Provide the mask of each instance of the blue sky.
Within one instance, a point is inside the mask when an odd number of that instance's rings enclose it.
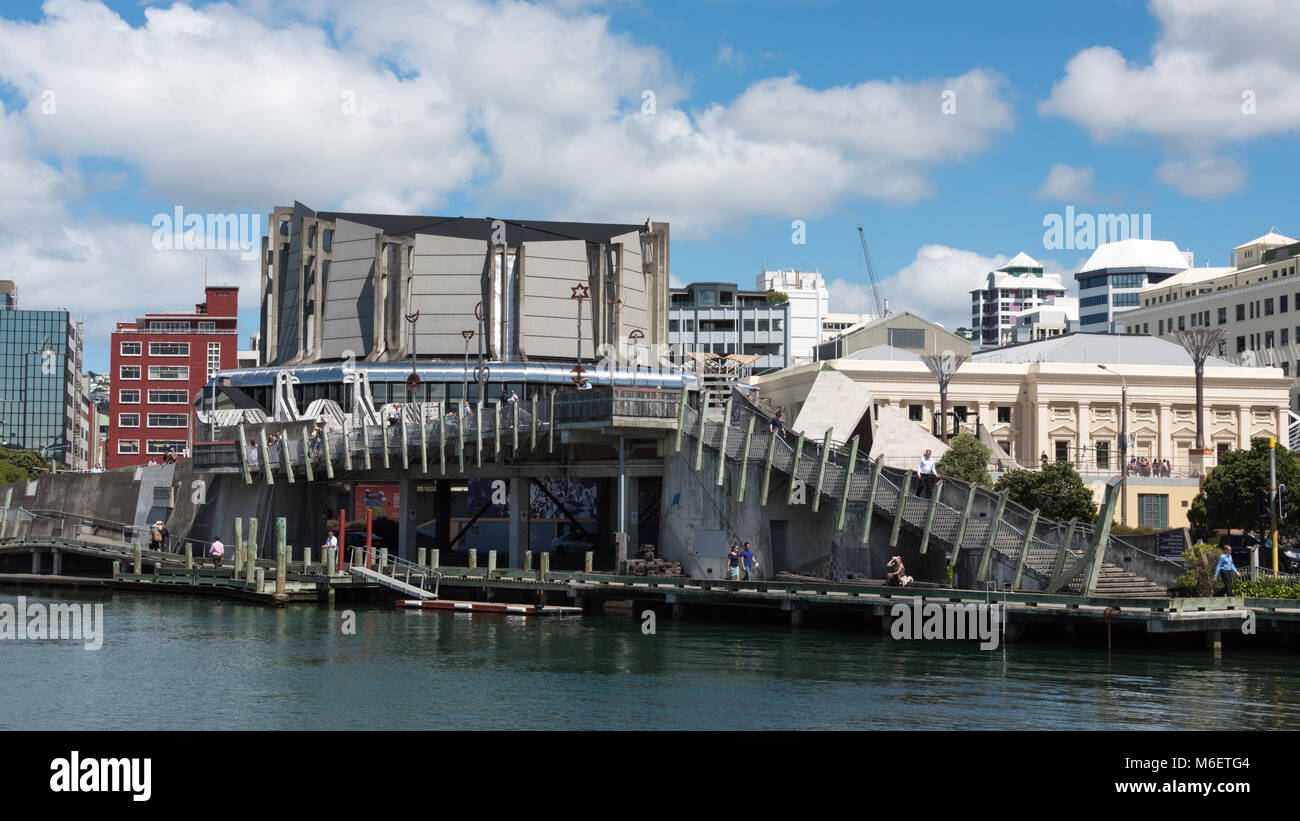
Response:
[[[1270,230],[1300,232],[1289,207],[1296,128],[1300,125],[1300,60],[1290,49],[1258,47],[1261,30],[1286,43],[1300,25],[1282,2],[1099,2],[1081,8],[1030,3],[638,2],[537,4],[384,0],[372,4],[265,2],[183,6],[63,1],[6,4],[0,16],[0,232],[13,238],[7,268],[26,307],[62,306],[88,318],[88,369],[107,368],[107,329],[144,311],[181,309],[199,299],[205,257],[212,278],[241,285],[243,332],[256,330],[256,264],[228,251],[167,251],[152,247],[150,220],[181,205],[187,212],[258,213],[299,199],[316,208],[611,221],[669,220],[673,225],[672,272],[677,281],[732,280],[749,286],[762,266],[821,268],[840,310],[867,310],[866,275],[855,227],[863,225],[891,310],[913,310],[953,326],[968,321],[968,292],[983,272],[1022,249],[1071,279],[1089,251],[1043,248],[1044,216],[1065,210],[1151,214],[1152,236],[1194,251],[1198,265],[1224,265],[1231,247]],[[806,244],[791,243],[794,220],[806,225]],[[944,92],[952,90],[956,109],[941,111]],[[655,111],[642,108],[646,89],[655,92]]]

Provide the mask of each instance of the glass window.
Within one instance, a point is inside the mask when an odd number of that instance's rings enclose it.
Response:
[[[997,423],[1010,423],[1012,416],[1012,408],[1009,406],[999,406],[997,409]]]
[[[911,421],[918,422],[923,421],[923,406],[919,404],[911,404],[909,407],[909,420]]]
[[[148,402],[151,404],[188,404],[189,400],[188,392],[184,390],[148,390]]]
[[[200,332],[209,331],[215,331],[216,327],[215,321],[198,321],[198,329]]]
[[[743,320],[743,330],[751,332],[755,330],[755,320],[752,318],[747,318]]]
[[[189,342],[149,342],[149,349],[150,356],[189,356]]]
[[[1139,526],[1162,530],[1167,528],[1168,506],[1168,494],[1138,494]]]
[[[1055,453],[1057,462],[1069,462],[1069,440],[1059,440],[1055,442]]]
[[[119,390],[119,403],[126,404],[134,404],[140,402],[140,390]]]
[[[328,252],[332,250],[332,242],[334,230],[332,229],[324,229],[322,236],[322,250]]]
[[[153,428],[184,428],[188,427],[188,414],[180,414],[151,413],[148,416],[148,427]]]
[[[151,365],[149,368],[149,379],[161,381],[184,381],[189,379],[189,370],[188,366],[159,366]]]
[[[1274,302],[1273,298],[1266,298],[1264,301],[1264,316],[1272,316],[1274,312]]]
[[[1218,317],[1217,322],[1221,325],[1227,322],[1227,307],[1222,307],[1218,309]]]
[[[118,440],[118,454],[139,454],[139,440]]]
[[[766,318],[762,318],[757,321],[757,330],[760,332],[765,332],[769,331],[770,320]]]
[[[670,319],[668,325],[668,330],[671,332],[678,332],[679,328],[679,320],[675,319]]]
[[[140,356],[142,352],[142,343],[138,342],[120,342],[120,354],[123,356]]]
[[[1288,310],[1288,295],[1283,295],[1278,298],[1279,302],[1279,313],[1286,313]]]
[[[1243,321],[1246,319],[1245,310],[1245,303],[1241,304],[1236,304],[1236,321]]]
[[[772,331],[783,331],[783,321],[781,317],[771,319],[772,325]]]
[[[123,380],[137,380],[141,378],[141,366],[120,366],[119,373],[119,378]]]
[[[185,440],[148,440],[147,445],[147,452],[151,454],[165,454],[170,448],[180,454],[184,453],[187,443]]]
[[[119,427],[139,427],[140,421],[140,415],[137,413],[123,413],[118,415],[118,423]]]

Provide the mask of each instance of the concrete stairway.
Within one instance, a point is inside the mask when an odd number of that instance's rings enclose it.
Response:
[[[1097,597],[1124,598],[1168,598],[1169,590],[1149,580],[1122,569],[1108,562],[1104,562],[1095,592]]]

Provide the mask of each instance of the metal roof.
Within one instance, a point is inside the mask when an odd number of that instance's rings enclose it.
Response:
[[[1189,366],[1193,364],[1190,356],[1180,345],[1157,337],[1134,334],[1105,334],[1073,333],[1040,340],[1006,346],[972,353],[972,361],[978,363],[1088,363],[1113,365]],[[1205,363],[1207,367],[1240,367],[1229,362],[1210,356]]]

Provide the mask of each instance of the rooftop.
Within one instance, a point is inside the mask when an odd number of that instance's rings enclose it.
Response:
[[[973,353],[971,361],[979,363],[1089,363],[1113,365],[1192,366],[1191,356],[1180,345],[1157,337],[1133,334],[1109,334],[1071,333],[1047,339],[1009,345]],[[1240,367],[1215,357],[1208,357],[1205,363],[1207,367]]]
[[[1262,244],[1273,246],[1289,245],[1300,241],[1277,233],[1273,230],[1266,234],[1235,247],[1233,250],[1240,250],[1247,247]]]
[[[1088,273],[1116,269],[1128,269],[1151,270],[1164,273],[1182,271],[1190,267],[1187,257],[1172,241],[1137,239],[1127,239],[1099,245],[1075,277]]]

